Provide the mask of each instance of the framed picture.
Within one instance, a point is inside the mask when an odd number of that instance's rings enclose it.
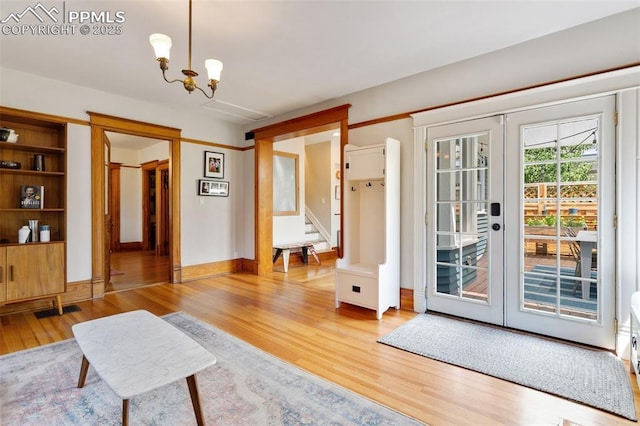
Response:
[[[203,179],[198,179],[198,195],[203,196],[217,196],[228,197],[229,193],[229,181],[222,181]]]
[[[224,154],[222,153],[205,151],[204,156],[204,177],[211,178],[224,178]]]

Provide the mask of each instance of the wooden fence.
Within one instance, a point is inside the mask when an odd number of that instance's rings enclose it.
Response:
[[[589,230],[596,230],[598,209],[597,200],[597,182],[573,182],[561,184],[559,203],[559,212],[557,203],[558,187],[556,183],[525,184],[524,193],[524,224],[530,224],[533,219],[543,219],[548,216],[553,216],[562,221],[574,221],[582,217]]]

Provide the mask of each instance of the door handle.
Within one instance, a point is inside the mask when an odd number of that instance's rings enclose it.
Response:
[[[495,224],[491,224],[493,225],[491,226],[494,231],[497,231],[501,229],[501,228],[500,224],[496,223],[493,223]]]
[[[491,215],[492,216],[500,216],[501,212],[501,208],[500,203],[491,203],[490,209]]]
[[[10,274],[9,275],[9,279],[10,281],[14,281],[14,267],[15,266],[11,265],[9,270]]]

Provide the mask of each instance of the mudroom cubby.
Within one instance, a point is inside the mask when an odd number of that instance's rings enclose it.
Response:
[[[337,261],[336,278],[336,309],[343,302],[375,310],[377,319],[381,319],[384,312],[391,307],[398,309],[400,305],[400,278],[399,274],[400,228],[400,142],[388,137],[383,144],[364,146],[346,145],[344,149],[344,202],[343,257]]]

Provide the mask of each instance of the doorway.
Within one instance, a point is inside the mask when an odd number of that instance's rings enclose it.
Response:
[[[348,139],[348,109],[351,105],[347,104],[338,107],[253,130],[255,141],[255,184],[256,188],[255,201],[255,261],[251,270],[258,275],[266,275],[273,272],[273,265],[272,260],[273,250],[273,143],[279,141],[339,128],[341,152]],[[342,243],[338,242],[339,248]]]
[[[615,131],[613,117],[616,97],[610,96],[428,128],[426,201],[428,206],[427,245],[427,307],[432,310],[609,349],[615,348],[615,294],[614,281],[615,243],[614,217],[615,209]]]
[[[121,291],[169,281],[168,188],[168,167],[169,145],[167,141],[112,132],[105,132],[111,147],[110,178],[108,182],[111,225],[110,278],[104,292]]]
[[[169,282],[174,283],[181,282],[180,240],[179,236],[180,226],[180,205],[179,200],[180,190],[180,130],[172,128],[115,117],[92,112],[88,112],[91,119],[92,163],[92,294],[95,299],[103,296],[110,280],[109,276],[111,257],[109,248],[110,244],[109,234],[111,229],[109,194],[109,154],[107,132],[113,132],[142,137],[169,141],[169,153],[167,174],[168,180],[168,222],[169,246],[168,261]]]

